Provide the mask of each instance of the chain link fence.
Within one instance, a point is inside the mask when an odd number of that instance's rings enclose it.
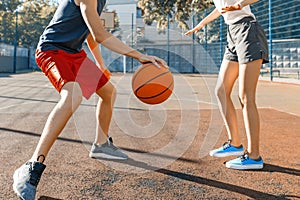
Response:
[[[33,55],[34,49],[32,48],[15,47],[14,45],[9,45],[4,43],[0,43],[0,73],[14,73],[17,71],[31,70],[32,69],[36,66]]]
[[[170,23],[167,29],[159,33],[156,28],[156,24],[149,26],[145,25],[140,14],[129,12],[117,12],[119,19],[127,19],[128,23],[120,23],[120,27],[113,33],[127,44],[144,53],[158,56],[167,61],[170,67],[173,72],[186,73],[194,73],[217,74],[222,61],[224,50],[226,46],[226,32],[227,26],[221,17],[213,22],[202,30],[199,37],[195,36],[189,37],[184,36],[184,31],[177,28],[176,24]],[[260,1],[252,5],[251,8],[260,23],[264,29],[269,42],[270,50],[270,63],[263,66],[261,72],[261,76],[275,76],[299,79],[300,67],[300,0],[295,0],[287,2],[282,0],[274,0],[272,1]],[[133,72],[141,64],[130,58],[118,55],[102,47],[103,56],[110,70],[114,72]],[[17,70],[37,68],[34,59],[34,47],[29,49],[18,47],[16,51],[16,66]],[[0,47],[0,72],[12,72],[14,57],[14,46],[12,46],[2,43]],[[212,7],[200,13],[196,13],[189,22],[190,27],[194,26],[214,8]]]
[[[198,36],[188,37],[184,36],[184,31],[176,27],[176,24],[170,23],[167,29],[158,34],[155,24],[151,26],[144,25],[141,18],[131,18],[136,14],[128,12],[126,13],[117,13],[118,17],[124,19],[133,19],[127,21],[127,23],[120,24],[120,31],[113,33],[129,45],[145,53],[161,57],[166,60],[173,71],[183,73],[198,73],[213,74],[218,73],[219,68],[222,61],[224,51],[227,44],[226,37],[227,27],[222,17],[218,18],[202,30]],[[251,7],[259,22],[263,27],[269,42],[270,56],[270,63],[262,66],[261,73],[262,76],[275,76],[285,78],[294,78],[299,79],[300,67],[300,0],[294,0],[291,2],[287,2],[280,0],[269,1],[260,1],[252,5]],[[134,60],[116,55],[103,47],[102,51],[111,71],[133,72],[140,64]],[[188,23],[192,27],[196,25],[200,20],[214,9],[214,6],[200,13],[196,13]]]

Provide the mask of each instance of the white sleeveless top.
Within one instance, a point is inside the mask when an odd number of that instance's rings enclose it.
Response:
[[[229,25],[234,23],[245,17],[252,17],[255,19],[256,19],[253,13],[251,12],[250,5],[247,5],[240,10],[225,12],[227,13],[223,14],[222,15],[226,24],[230,24]],[[240,0],[214,0],[215,7],[217,8],[220,13],[221,13],[221,8],[231,5],[237,4],[236,3]]]

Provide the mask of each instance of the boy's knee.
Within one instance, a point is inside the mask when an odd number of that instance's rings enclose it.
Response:
[[[114,86],[113,85],[107,93],[105,99],[102,100],[107,101],[114,102],[114,101],[116,97],[116,90]]]
[[[71,82],[73,83],[66,83],[66,85],[62,88],[61,95],[61,99],[64,103],[65,104],[70,106],[70,109],[75,109],[79,106],[82,101],[82,92],[79,84],[75,82]]]
[[[116,97],[116,88],[111,84],[109,84],[104,86],[105,88],[100,89],[98,93],[98,94],[102,99],[105,102],[114,102],[114,101]]]

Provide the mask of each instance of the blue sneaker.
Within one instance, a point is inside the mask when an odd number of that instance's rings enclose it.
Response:
[[[238,147],[235,147],[230,144],[230,141],[226,141],[221,147],[210,151],[209,155],[215,157],[219,157],[236,156],[240,156],[244,154],[244,149],[242,145]]]
[[[13,185],[13,189],[20,199],[25,200],[34,200],[35,198],[36,192],[36,188],[39,182],[41,176],[46,166],[42,163],[38,162],[30,162],[28,161],[15,171],[13,177],[14,182]]]
[[[255,160],[250,158],[246,152],[245,154],[241,156],[238,158],[231,160],[227,162],[226,163],[226,167],[228,168],[242,170],[258,169],[262,169],[263,167],[263,160],[260,156],[257,160],[256,158]]]

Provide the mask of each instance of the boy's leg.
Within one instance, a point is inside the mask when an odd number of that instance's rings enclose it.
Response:
[[[243,108],[243,113],[245,128],[248,140],[248,148],[249,158],[256,159],[260,157],[259,150],[259,137],[260,125],[259,116],[256,104],[256,90],[262,62],[262,58],[242,65],[240,66],[239,89],[239,95]]]
[[[229,139],[230,140],[232,145],[237,147],[241,145],[241,141],[238,132],[237,118],[235,109],[233,103],[231,99],[231,93],[235,82],[239,75],[239,66],[238,62],[231,61],[224,59],[221,66],[216,87],[216,94],[218,101],[220,109],[220,111],[223,117],[227,131]]]
[[[38,161],[37,158],[41,155],[46,157],[50,149],[57,138],[63,129],[73,113],[77,109],[81,102],[82,98],[82,93],[79,84],[76,82],[67,82],[63,87],[60,93],[61,97],[60,101],[59,101],[50,114],[46,123],[43,130],[40,140],[32,157],[30,161]]]
[[[114,146],[112,139],[108,133],[113,111],[113,107],[115,100],[116,96],[116,92],[114,86],[109,82],[108,82],[96,92],[100,98],[97,107],[96,116],[98,121],[96,133],[95,141],[92,146],[89,156],[93,158],[116,159],[126,159],[129,157],[124,153],[118,148],[119,147]]]
[[[97,122],[97,127],[95,141],[96,144],[102,144],[106,142],[108,138],[108,133],[111,120],[112,116],[113,108],[116,97],[116,91],[114,87],[111,83],[112,82],[107,82],[105,85],[96,92],[99,97],[100,97],[98,101],[96,113]]]
[[[36,189],[39,182],[41,176],[46,166],[43,164],[44,160],[53,144],[69,119],[74,111],[76,110],[80,103],[82,98],[81,90],[78,83],[72,82],[67,82],[63,87],[61,91],[61,98],[50,114],[47,121],[40,139],[35,151],[30,161],[27,162],[15,171],[13,177],[14,180],[13,187],[14,190],[21,199],[35,199]]]

